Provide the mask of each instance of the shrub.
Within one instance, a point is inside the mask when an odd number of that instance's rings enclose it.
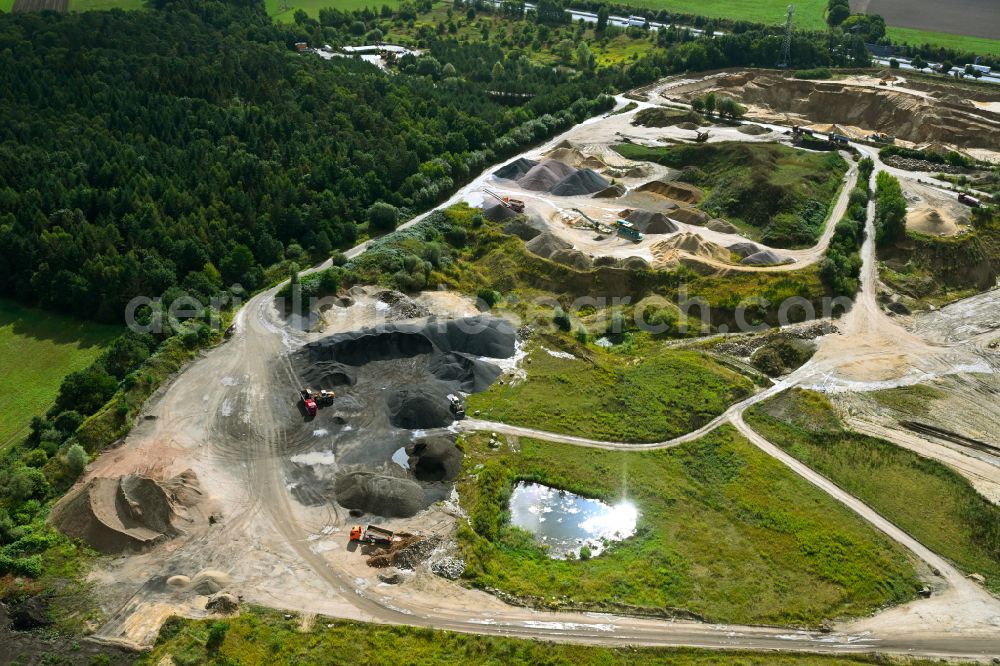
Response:
[[[830,70],[826,68],[815,68],[811,69],[797,70],[794,73],[794,78],[820,80],[833,78]]]

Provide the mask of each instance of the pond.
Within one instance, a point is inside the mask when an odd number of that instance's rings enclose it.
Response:
[[[536,483],[519,482],[514,488],[509,504],[512,524],[535,535],[538,540],[547,547],[550,556],[557,559],[566,559],[572,552],[572,557],[579,557],[582,546],[588,546],[593,557],[601,553],[609,542],[622,540],[634,535],[639,514],[635,506],[626,501],[614,505]]]

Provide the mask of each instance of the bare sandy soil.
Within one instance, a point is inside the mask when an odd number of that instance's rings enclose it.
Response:
[[[868,507],[751,431],[740,417],[747,407],[791,386],[810,386],[833,393],[849,393],[947,378],[996,373],[998,360],[985,341],[997,332],[995,301],[979,301],[904,321],[885,316],[876,301],[877,269],[871,240],[863,248],[862,291],[849,315],[838,324],[839,332],[821,338],[814,360],[695,432],[650,446],[605,442],[470,420],[460,422],[462,429],[485,429],[514,437],[524,435],[602,448],[661,448],[689,441],[728,421],[759,446],[913,552],[930,569],[935,595],[863,620],[837,624],[832,634],[779,628],[730,626],[576,613],[547,613],[506,605],[493,596],[470,590],[431,574],[423,564],[396,586],[381,583],[361,553],[347,547],[346,531],[354,519],[333,501],[303,503],[295,490],[301,471],[336,464],[328,443],[335,421],[304,424],[295,409],[296,377],[290,353],[329,332],[355,330],[385,314],[374,294],[364,289],[352,294],[353,303],[326,311],[323,323],[309,322],[307,332],[285,321],[273,306],[274,289],[252,298],[238,314],[233,339],[197,359],[147,404],[144,416],[123,444],[92,462],[80,483],[138,472],[162,480],[190,469],[197,475],[211,521],[191,521],[180,535],[141,553],[104,560],[92,574],[109,619],[94,635],[96,640],[136,647],[148,646],[168,614],[203,617],[208,596],[195,586],[167,584],[172,576],[215,580],[219,588],[266,606],[334,616],[482,633],[609,645],[680,645],[850,653],[872,651],[984,659],[1000,653],[1000,601]],[[691,133],[677,128],[632,128],[629,114],[590,120],[526,156],[535,158],[565,140],[610,164],[609,147],[626,136],[651,144],[665,137],[688,140]],[[643,249],[620,239],[598,241],[564,223],[560,216],[574,206],[610,217],[615,205],[586,198],[539,196],[511,189],[546,219],[552,229],[575,244],[625,256],[640,255]],[[445,497],[414,517],[381,521],[386,527],[441,537],[445,551],[461,516],[453,497]],[[472,311],[468,300],[447,292],[421,295],[417,302],[432,311],[457,315]],[[982,489],[1000,484],[997,474],[938,451],[935,457],[981,475]],[[487,172],[448,201],[481,201],[480,187],[495,184]],[[827,238],[806,252],[786,270],[794,270],[821,257]],[[711,140],[763,140],[728,128],[713,130]],[[712,241],[714,232],[692,225],[684,229]],[[992,427],[993,407],[983,406],[982,428]],[[670,79],[651,89],[654,96],[678,82]],[[382,434],[374,433],[369,444],[382,447]]]
[[[783,73],[760,71],[725,72],[695,80],[671,81],[660,91],[667,99],[684,102],[711,91],[736,98],[748,107],[748,119],[791,125],[813,126],[820,131],[837,131],[853,138],[860,138],[876,131],[893,135],[902,146],[944,146],[961,152],[976,148],[981,159],[1000,160],[1000,117],[991,103],[999,101],[995,92],[984,90],[971,93],[969,89],[942,83],[934,85],[912,82],[897,74],[886,74],[886,78],[864,75],[826,81],[816,81],[785,78]],[[974,93],[978,99],[968,99]]]
[[[969,207],[958,201],[956,195],[922,183],[918,183],[911,179],[901,181],[908,206],[906,221],[907,230],[934,236],[953,236],[966,229],[970,221],[971,215]]]

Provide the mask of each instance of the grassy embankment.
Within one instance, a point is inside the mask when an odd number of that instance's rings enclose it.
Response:
[[[483,666],[506,666],[510,664],[545,664],[553,666],[607,666],[611,664],[635,666],[671,665],[676,666],[854,666],[868,664],[930,666],[931,662],[857,656],[843,657],[780,653],[757,654],[739,651],[714,652],[706,650],[677,648],[609,648],[473,635],[410,627],[367,624],[318,618],[311,630],[304,633],[300,617],[286,618],[281,612],[254,609],[224,622],[170,619],[162,630],[158,643],[152,651],[140,657],[139,663],[151,665],[167,662],[183,666],[198,664],[266,663],[276,665],[351,663],[360,666],[404,663],[417,665],[458,666],[474,663]]]
[[[774,247],[806,247],[812,245],[822,232],[834,200],[842,185],[847,163],[836,153],[814,153],[771,143],[726,142],[658,148],[629,144],[616,145],[616,150],[628,159],[648,161],[682,170],[680,179],[705,189],[706,197],[698,206],[712,216],[725,218],[750,235]]]
[[[816,393],[796,390],[781,395],[751,409],[747,414],[747,422],[760,434],[867,503],[888,519],[967,573],[978,572],[986,577],[988,587],[1000,592],[1000,509],[979,495],[966,480],[946,466],[884,441],[845,430],[827,399]],[[886,404],[906,404],[933,399],[934,391],[908,389],[900,392],[880,392],[875,398]]]
[[[930,236],[909,231],[904,238],[891,247],[879,249],[881,279],[894,289],[925,304],[941,305],[993,287],[1000,273],[1000,215],[975,214],[968,233],[947,237]]]
[[[51,406],[57,394],[61,381],[67,374],[85,368],[99,355],[103,347],[122,331],[116,327],[96,324],[20,306],[11,302],[0,300],[0,453],[17,437],[26,433],[32,417],[43,415]]]
[[[515,383],[495,384],[485,392],[469,396],[467,409],[481,411],[480,418],[562,433],[613,441],[646,442],[661,441],[696,429],[724,411],[729,405],[753,393],[753,385],[747,378],[718,364],[705,353],[670,349],[662,343],[639,338],[625,349],[606,350],[553,335],[529,343],[528,362],[523,363],[528,379]],[[550,351],[572,354],[573,358],[553,355]]]
[[[496,292],[501,306],[513,309],[526,323],[551,322],[552,308],[532,307],[543,299],[556,299],[567,309],[578,296],[606,300],[609,308],[614,298],[628,298],[630,304],[621,308],[627,319],[643,299],[659,300],[662,305],[656,315],[669,324],[662,334],[668,337],[680,336],[684,316],[677,307],[682,287],[689,302],[700,298],[708,305],[712,326],[736,326],[734,311],[741,303],[760,298],[771,304],[766,307],[749,306],[746,314],[748,323],[777,323],[777,305],[796,295],[813,302],[818,313],[825,291],[816,266],[785,273],[744,273],[703,275],[685,267],[671,271],[603,266],[587,270],[578,270],[531,254],[519,238],[504,233],[502,225],[483,218],[480,211],[461,204],[432,215],[418,225],[385,237],[355,261],[349,263],[338,279],[342,283],[379,284],[408,291],[418,288],[449,288],[474,296],[484,289]],[[323,278],[322,274],[302,280],[306,293]],[[699,307],[691,307],[686,315],[698,319],[701,315]],[[801,314],[796,308],[790,314]]]
[[[669,449],[646,452],[616,452],[520,439],[516,451],[507,445],[491,450],[485,433],[465,439],[466,472],[457,485],[471,524],[460,528],[459,541],[467,566],[465,579],[474,586],[495,588],[533,605],[660,613],[692,613],[712,621],[816,626],[828,618],[866,614],[883,605],[910,599],[919,585],[905,553],[842,506],[748,443],[727,425],[691,443]],[[515,481],[531,480],[615,503],[626,496],[640,512],[636,535],[587,560],[551,560],[528,532],[510,526],[507,503]]]

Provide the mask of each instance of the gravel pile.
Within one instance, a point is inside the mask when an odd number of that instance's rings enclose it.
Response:
[[[678,231],[677,225],[672,221],[662,212],[654,212],[642,210],[632,210],[625,219],[635,225],[643,234],[668,234]]]
[[[577,270],[590,270],[593,266],[593,261],[587,254],[575,249],[561,249],[555,251],[550,255],[549,259],[557,263],[572,267]]]
[[[599,192],[609,187],[610,183],[594,171],[588,168],[584,168],[577,171],[564,178],[548,191],[552,194],[558,196],[580,196]]]
[[[358,509],[367,513],[387,517],[409,517],[415,515],[424,505],[424,492],[419,484],[409,479],[361,471],[339,475],[334,486],[338,503],[348,509]]]
[[[502,228],[505,233],[516,236],[527,242],[547,231],[547,226],[543,220],[536,216],[518,216],[513,219],[505,223]]]
[[[456,580],[461,577],[465,569],[465,563],[461,559],[449,556],[436,560],[430,564],[430,569],[434,574],[450,580]]]
[[[394,566],[404,569],[414,569],[421,563],[427,560],[440,544],[442,540],[438,537],[427,537],[429,538],[419,540],[395,552],[392,558]]]
[[[789,257],[783,257],[770,250],[761,250],[742,259],[740,263],[744,265],[760,266],[777,265],[781,265],[794,262]]]
[[[760,247],[751,242],[738,242],[728,246],[728,249],[733,253],[743,258],[753,255],[761,251]]]
[[[721,219],[713,219],[706,225],[709,230],[715,231],[720,233],[733,234],[738,233],[738,228],[726,221]]]
[[[539,163],[537,161],[524,158],[519,158],[497,170],[492,174],[497,178],[511,180],[518,180]]]
[[[546,232],[529,241],[526,245],[527,250],[532,253],[543,258],[550,258],[553,253],[559,250],[571,249],[572,244],[558,237],[551,233]]]
[[[462,470],[463,454],[451,437],[439,436],[426,438],[415,442],[406,448],[409,464],[417,478],[424,481],[453,481]]]

